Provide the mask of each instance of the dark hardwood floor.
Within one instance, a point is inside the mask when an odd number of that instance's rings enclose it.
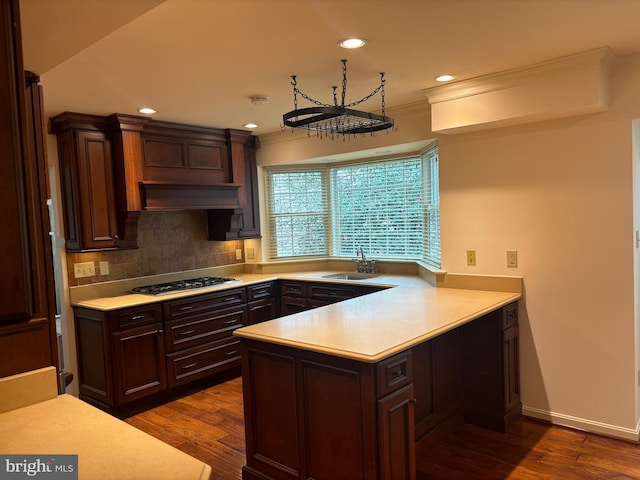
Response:
[[[467,425],[430,447],[427,453],[419,457],[417,463],[417,480],[533,480],[640,479],[640,444],[616,440],[560,427],[556,427],[526,419],[520,419],[509,433],[502,434]],[[245,462],[241,379],[237,378],[125,419],[128,423],[211,465],[214,480],[241,480],[241,468]]]

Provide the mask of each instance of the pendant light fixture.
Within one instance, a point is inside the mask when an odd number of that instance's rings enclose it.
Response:
[[[332,139],[340,135],[344,138],[350,135],[359,135],[373,134],[378,131],[394,128],[394,119],[385,115],[385,72],[380,72],[380,85],[369,94],[361,99],[345,105],[347,81],[346,59],[342,59],[342,83],[341,102],[338,104],[337,91],[337,86],[333,86],[333,104],[327,104],[317,101],[298,89],[296,75],[292,75],[292,80],[294,103],[294,110],[284,114],[283,119],[284,125],[289,127],[306,129],[309,137],[313,130],[320,139],[328,137]],[[378,93],[381,95],[381,115],[363,111],[352,108],[368,100]],[[298,95],[316,106],[298,109]]]

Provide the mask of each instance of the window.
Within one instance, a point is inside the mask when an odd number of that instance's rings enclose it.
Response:
[[[440,267],[439,191],[438,186],[438,148],[434,146],[419,156],[383,161],[372,161],[353,164],[324,166],[315,168],[271,168],[266,170],[267,210],[269,229],[269,258],[317,256],[354,257],[359,246],[372,258],[420,259]]]
[[[326,238],[328,233],[328,220],[326,171],[322,169],[297,169],[293,170],[272,170],[268,172],[266,185],[270,239],[269,258],[328,255]]]

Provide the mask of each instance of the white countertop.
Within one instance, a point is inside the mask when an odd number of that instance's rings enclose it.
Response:
[[[519,299],[520,293],[439,288],[424,284],[420,286],[408,286],[404,285],[322,307],[235,330],[233,334],[245,338],[279,344],[374,363],[454,328]]]
[[[79,479],[98,480],[126,479],[133,480],[204,480],[210,478],[212,470],[210,466],[147,434],[97,409],[70,395],[65,394],[56,398],[0,414],[0,422],[2,433],[0,437],[0,450],[4,454],[23,455],[27,454],[48,455],[78,454]]]
[[[335,273],[330,271],[313,271],[270,275],[262,274],[247,274],[233,275],[241,282],[212,287],[205,290],[194,290],[158,296],[126,293],[74,302],[74,306],[83,307],[106,311],[165,301],[274,280],[298,280],[395,287],[370,294],[235,330],[234,334],[240,337],[295,347],[368,362],[376,362],[412,346],[452,329],[521,298],[521,291],[503,291],[434,287],[418,276],[381,274],[373,278],[360,281],[332,280],[324,279],[324,275]],[[478,281],[483,282],[487,278],[478,276]]]

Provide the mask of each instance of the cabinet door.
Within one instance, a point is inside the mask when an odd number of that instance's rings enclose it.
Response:
[[[91,249],[116,247],[118,238],[115,194],[113,187],[113,163],[110,140],[107,134],[97,131],[78,131],[76,135],[78,164],[78,169],[80,213],[80,227],[81,249]]]
[[[157,324],[150,326],[124,331],[113,335],[113,351],[114,375],[116,386],[116,402],[120,404],[143,398],[147,396],[164,390],[167,385],[167,381],[164,342],[164,336],[161,324]]]
[[[503,356],[503,361],[505,404],[505,410],[508,412],[520,404],[519,358],[519,327],[516,325],[505,330],[503,334],[503,347],[504,351]]]
[[[415,480],[416,476],[415,469],[414,407],[414,398],[413,385],[410,384],[378,401],[379,454],[380,458],[380,480]]]

